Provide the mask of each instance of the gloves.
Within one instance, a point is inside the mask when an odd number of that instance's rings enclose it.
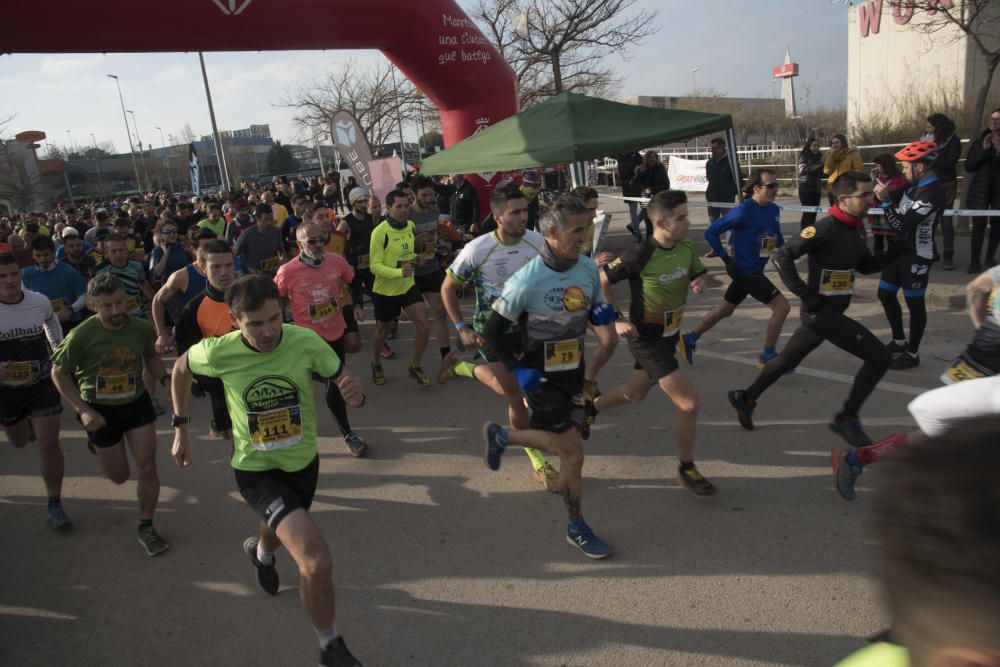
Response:
[[[617,317],[617,313],[614,307],[610,304],[606,302],[595,303],[591,309],[589,319],[590,323],[596,326],[606,325],[614,322]]]
[[[801,298],[801,307],[803,311],[811,313],[817,311],[823,301],[819,294],[809,294]]]
[[[727,274],[732,278],[736,278],[737,276],[738,266],[735,260],[727,254],[722,256],[723,261],[725,270]]]
[[[531,393],[537,390],[541,385],[543,381],[543,375],[539,370],[523,366],[517,366],[511,373],[514,378],[523,391],[527,393]]]

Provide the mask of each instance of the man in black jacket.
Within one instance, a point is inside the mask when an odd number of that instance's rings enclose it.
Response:
[[[456,174],[452,177],[455,190],[451,197],[450,210],[453,225],[464,233],[470,233],[473,226],[480,222],[480,211],[478,194],[474,186],[466,180],[463,174]]]
[[[858,414],[861,406],[887,371],[892,362],[890,353],[877,337],[861,324],[845,315],[853,294],[855,273],[870,274],[879,271],[890,258],[874,257],[867,246],[864,218],[873,196],[871,176],[857,172],[844,172],[831,189],[837,202],[826,217],[789,239],[773,254],[773,261],[784,284],[801,299],[801,323],[780,354],[767,363],[753,383],[747,389],[730,391],[727,399],[736,410],[741,427],[753,431],[752,415],[759,397],[784,374],[799,365],[804,358],[826,340],[864,361],[847,399],[828,427],[855,448],[873,442],[863,429]],[[808,283],[802,280],[795,266],[795,260],[808,254]]]
[[[737,196],[737,185],[733,177],[730,161],[724,139],[720,137],[715,137],[708,143],[712,155],[706,161],[705,166],[708,185],[706,192],[706,202],[733,202]],[[709,223],[713,222],[727,212],[726,208],[708,206]]]
[[[665,166],[660,161],[657,151],[650,149],[645,152],[643,162],[635,169],[632,182],[633,187],[638,190],[641,196],[650,198],[658,192],[670,189],[670,183]],[[652,224],[644,208],[641,216],[645,225],[647,238],[652,235]]]

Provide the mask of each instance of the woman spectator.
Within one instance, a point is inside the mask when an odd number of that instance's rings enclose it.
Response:
[[[971,140],[965,163],[965,170],[969,174],[967,189],[967,205],[970,209],[987,210],[1000,210],[1000,108],[996,108],[990,115],[988,127],[979,137]],[[990,228],[985,264],[987,268],[996,265],[995,253],[1000,245],[1000,217],[972,217],[971,259],[968,274],[979,274],[983,269],[982,260],[982,249],[986,225],[988,219]]]
[[[665,166],[659,160],[659,155],[656,150],[650,149],[645,152],[643,163],[636,167],[633,178],[632,185],[641,192],[641,196],[649,198],[659,192],[670,188],[670,183]],[[642,217],[648,237],[652,235],[652,224],[644,207]]]
[[[925,140],[934,141],[938,147],[938,156],[934,162],[934,171],[939,181],[945,186],[945,208],[952,208],[956,197],[957,185],[957,162],[961,155],[961,144],[955,132],[956,127],[954,122],[944,114],[934,113],[927,117]],[[945,215],[941,219],[943,254],[943,270],[954,270],[954,223],[952,215]]]
[[[836,204],[831,188],[838,178],[844,173],[850,171],[863,171],[863,163],[859,154],[855,149],[850,147],[845,134],[834,134],[830,142],[830,149],[824,163],[823,172],[827,177],[828,192],[831,206]]]
[[[160,285],[173,273],[184,268],[196,258],[189,245],[178,239],[178,227],[173,219],[163,218],[158,223],[154,235],[156,240],[155,247],[151,250],[150,265],[151,279],[156,285]]]
[[[895,206],[901,200],[907,181],[900,171],[895,159],[891,154],[883,153],[874,158],[874,165],[870,173],[874,182],[885,184],[888,188],[891,201]],[[874,240],[873,247],[875,255],[881,255],[886,251],[888,242],[895,234],[886,222],[884,215],[869,215],[868,219]]]
[[[803,207],[819,205],[821,196],[821,178],[824,164],[820,151],[820,144],[818,138],[810,137],[806,142],[798,158],[797,172],[798,176],[797,180],[800,203]],[[803,229],[814,224],[817,216],[816,212],[803,212],[800,221],[800,228]]]

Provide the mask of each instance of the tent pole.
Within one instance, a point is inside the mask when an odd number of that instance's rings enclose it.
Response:
[[[738,154],[738,147],[736,143],[736,136],[733,128],[729,127],[725,132],[727,143],[732,149],[728,151],[732,175],[734,179],[738,194],[738,198],[741,203],[744,199],[741,186],[741,175]]]

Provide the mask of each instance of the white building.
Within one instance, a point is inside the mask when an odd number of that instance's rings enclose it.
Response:
[[[850,7],[848,31],[847,116],[849,128],[865,124],[874,119],[899,118],[907,113],[908,102],[916,99],[929,100],[933,103],[958,102],[970,110],[985,74],[986,64],[982,54],[960,29],[953,24],[944,24],[932,35],[919,27],[930,23],[941,24],[942,16],[939,9],[933,14],[928,13],[928,2],[931,7],[949,6],[952,13],[964,11],[967,0],[870,0]],[[1000,13],[1000,1],[988,2],[981,21],[995,20]],[[995,48],[1000,38],[1000,29],[984,36],[988,47]],[[990,100],[1000,94],[1000,76],[994,75]],[[919,131],[923,130],[923,119],[918,119]]]

